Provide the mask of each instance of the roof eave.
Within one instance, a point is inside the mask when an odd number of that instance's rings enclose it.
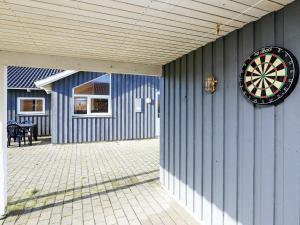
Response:
[[[44,90],[48,93],[50,93],[52,90],[52,83],[53,83],[64,78],[65,78],[78,72],[79,71],[71,70],[68,70],[64,71],[55,75],[49,77],[42,80],[40,80],[33,83],[37,86],[36,87]]]
[[[41,85],[40,89],[43,90],[48,94],[50,94],[52,91],[52,85],[50,84],[42,86]]]
[[[9,87],[6,89],[11,90],[36,90],[37,91],[42,89],[39,88],[34,88],[28,87],[30,88],[24,87],[19,88],[17,87]]]

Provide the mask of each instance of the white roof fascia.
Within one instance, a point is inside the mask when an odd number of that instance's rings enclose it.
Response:
[[[35,82],[35,85],[39,88],[46,85],[50,84],[58,80],[62,79],[78,72],[79,71],[71,70],[67,70],[62,72],[46,78],[42,80],[40,80]]]
[[[37,87],[44,90],[48,93],[50,93],[52,91],[51,84],[54,82],[69,76],[78,72],[79,71],[71,70],[67,70],[65,71],[64,71],[55,75],[49,77],[42,80],[37,81],[34,83],[36,86]]]
[[[7,87],[8,90],[41,90],[38,88],[17,88],[11,87]]]

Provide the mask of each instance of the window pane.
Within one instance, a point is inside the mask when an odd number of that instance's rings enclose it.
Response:
[[[20,111],[23,112],[43,112],[43,100],[39,99],[41,100],[31,99],[23,99],[21,100],[20,101]]]
[[[109,95],[110,93],[110,75],[103,75],[98,78],[80,86],[75,88],[74,91],[75,94],[94,95]]]
[[[35,107],[34,106],[35,100],[21,100],[20,103],[20,111],[27,112],[35,111]]]
[[[36,100],[36,111],[41,112],[43,111],[43,100],[39,99],[40,100]]]
[[[87,98],[81,97],[75,97],[74,100],[74,114],[87,114]]]
[[[91,99],[91,113],[108,113],[108,99]]]

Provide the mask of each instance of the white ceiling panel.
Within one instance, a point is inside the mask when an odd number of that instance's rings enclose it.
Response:
[[[279,9],[292,1],[289,0],[172,0],[50,0],[0,0],[0,50],[73,57],[109,60],[121,62],[138,63],[157,65],[162,65],[183,55],[253,21],[257,20],[268,13]],[[217,35],[216,28],[220,24],[220,31]]]

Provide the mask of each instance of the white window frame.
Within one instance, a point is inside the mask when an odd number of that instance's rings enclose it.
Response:
[[[108,75],[109,77],[109,82],[110,86],[109,91],[109,95],[94,95],[76,94],[74,93],[75,89],[76,88],[82,86],[91,82],[97,79],[99,79],[99,77],[96,78],[86,82],[77,86],[72,89],[72,113],[73,117],[111,117],[112,115],[111,95],[112,91],[111,78],[111,74],[104,74],[100,76],[103,76]],[[91,100],[94,99],[108,99],[108,112],[106,113],[92,113],[91,110]],[[74,105],[75,97],[83,97],[87,98],[87,114],[76,114],[74,110]]]
[[[17,100],[17,114],[20,115],[45,115],[45,98],[43,97],[18,97]],[[42,100],[43,106],[43,111],[21,111],[21,100]]]

